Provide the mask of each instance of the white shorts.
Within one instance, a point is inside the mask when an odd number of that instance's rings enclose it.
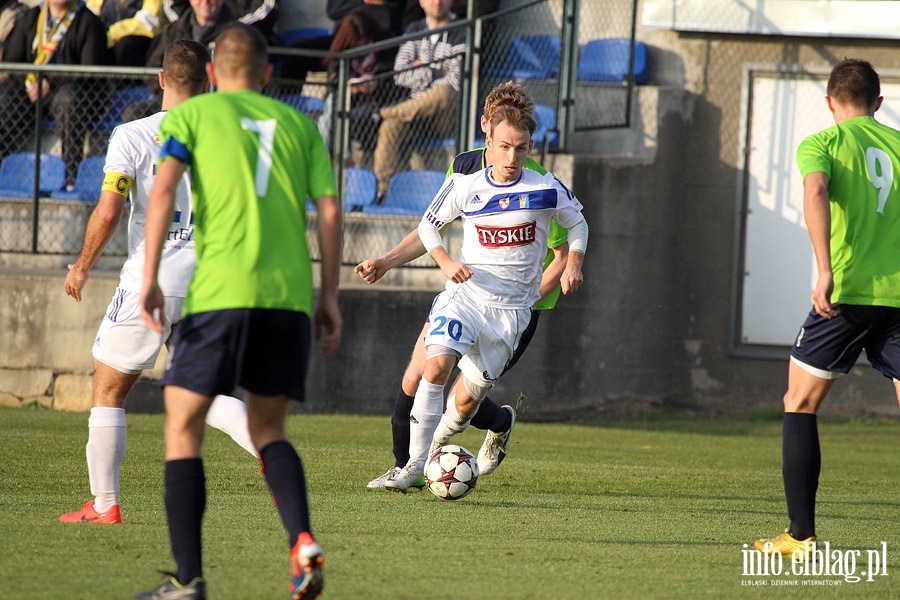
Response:
[[[438,345],[450,348],[463,355],[458,367],[470,381],[490,386],[497,379],[512,356],[522,334],[528,326],[531,318],[531,308],[503,309],[486,306],[473,302],[457,291],[444,291],[434,299],[429,317],[429,328],[424,341],[424,346]]]
[[[159,334],[147,327],[142,318],[139,305],[140,294],[117,288],[114,293],[96,337],[92,352],[95,359],[123,373],[135,374],[154,367],[163,344],[168,342],[174,324],[180,321],[185,298],[173,297],[164,297],[165,319],[163,334]]]

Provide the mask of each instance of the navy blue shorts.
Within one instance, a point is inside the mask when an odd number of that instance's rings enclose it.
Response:
[[[533,310],[531,314],[531,319],[526,329],[523,333],[516,348],[512,356],[502,372],[501,376],[509,371],[518,361],[524,353],[531,341],[537,328],[541,311]]]
[[[848,373],[857,361],[862,350],[866,351],[867,358],[872,366],[887,377],[900,380],[900,308],[856,305],[837,305],[836,310],[838,315],[830,319],[825,319],[812,310],[801,328],[790,355],[799,361],[819,369],[841,373]]]
[[[161,383],[185,388],[203,395],[232,394],[237,385],[254,394],[269,396],[285,394],[301,402],[305,395],[305,385],[311,342],[311,325],[308,315],[295,311],[263,309],[229,309],[192,314],[185,317],[175,331],[169,361]]]

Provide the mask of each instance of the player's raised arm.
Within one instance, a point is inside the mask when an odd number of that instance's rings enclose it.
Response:
[[[458,283],[463,283],[472,277],[473,272],[469,267],[449,256],[444,247],[441,233],[446,226],[461,214],[461,209],[457,204],[460,197],[456,183],[458,177],[452,177],[444,183],[425,213],[417,229],[420,240],[424,248],[435,261],[449,280]]]
[[[418,230],[413,230],[397,245],[379,258],[365,260],[357,265],[354,270],[369,284],[375,283],[385,275],[390,269],[401,266],[422,256],[426,253],[418,234]]]

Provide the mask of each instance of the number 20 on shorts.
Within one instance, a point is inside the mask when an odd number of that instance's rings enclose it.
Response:
[[[455,319],[447,319],[447,317],[442,316],[438,316],[433,319],[434,326],[429,333],[429,336],[447,335],[455,341],[459,341],[462,333],[462,326],[461,322]]]

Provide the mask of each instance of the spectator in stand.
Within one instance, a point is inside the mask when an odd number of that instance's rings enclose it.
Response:
[[[277,0],[256,0],[256,8],[245,6],[240,2],[229,0],[187,0],[189,6],[182,10],[182,0],[177,0],[177,4],[172,4],[170,0],[165,0],[166,17],[177,19],[166,27],[158,40],[154,40],[147,58],[147,67],[161,67],[165,48],[170,43],[178,39],[193,39],[205,45],[210,45],[227,26],[235,22],[241,22],[252,26],[263,34],[269,46],[277,45],[278,40],[273,31]]]
[[[23,77],[12,77],[0,87],[0,157],[18,151],[32,130],[36,112],[34,104],[40,99],[45,111],[55,122],[67,168],[67,184],[73,184],[78,167],[84,155],[84,144],[89,122],[99,116],[97,112],[105,108],[104,95],[105,88],[92,79],[56,76],[39,78],[35,72]],[[106,61],[106,30],[101,20],[77,0],[46,0],[43,5],[29,9],[15,23],[4,45],[3,62],[20,63],[76,65],[103,65]]]
[[[88,0],[87,5],[107,26],[107,38],[111,63],[118,66],[131,66],[140,67],[145,65],[146,56],[152,41],[162,30],[167,23],[165,19],[162,0]]]
[[[275,31],[277,23],[279,4],[278,0],[226,0],[229,12],[234,15],[239,15],[236,20],[242,23],[252,26],[263,34],[268,46],[276,46],[280,44]],[[163,7],[166,17],[170,23],[175,23],[193,8],[193,3],[188,0],[163,0]]]
[[[16,20],[29,9],[40,4],[40,0],[25,0],[24,2],[17,0],[0,0],[0,59],[2,59],[3,53],[3,46]],[[5,78],[5,76],[0,75],[0,78]]]
[[[176,9],[182,4],[167,4],[166,13],[168,17],[176,16],[176,20],[165,27],[160,35],[152,40],[145,65],[152,68],[162,68],[164,53],[169,44],[177,40],[188,39],[208,46],[231,24],[249,16],[249,13],[242,17],[237,4],[229,0],[189,0],[189,7],[184,12],[178,13]],[[160,110],[162,96],[162,92],[157,83],[150,82],[150,86],[154,93],[154,99],[136,103],[124,110],[123,121],[128,121],[149,116]],[[264,0],[259,10],[263,12],[265,7],[274,5],[275,0]],[[267,19],[263,18],[256,21],[260,29],[268,28]],[[273,46],[275,42],[272,34],[266,37],[268,43]]]
[[[421,19],[425,17],[425,13],[419,3],[414,0],[408,0],[405,9],[403,16],[403,28],[407,27],[413,22]],[[499,10],[500,0],[480,0],[475,3],[475,16],[483,16]],[[458,18],[465,18],[467,14],[467,10],[468,0],[452,0],[451,11],[456,14]]]
[[[364,43],[368,43],[402,35],[403,31],[402,21],[404,8],[404,0],[328,0],[325,13],[336,23],[332,34],[300,40],[290,45],[294,49],[339,51],[365,44],[347,45],[348,39],[346,33],[341,33],[342,25],[347,18],[353,15],[363,15],[363,19],[369,18],[373,20],[381,32],[376,39]],[[300,80],[305,80],[309,71],[329,70],[330,64],[327,58],[291,56],[285,58],[283,72],[285,78]],[[393,54],[380,53],[379,59],[383,60],[388,57],[393,61]],[[357,41],[361,33],[350,40]],[[390,70],[392,63],[388,63],[387,70]]]
[[[410,153],[408,142],[413,133],[426,131],[437,137],[452,135],[459,104],[461,58],[465,48],[465,29],[459,28],[404,43],[399,49],[394,66],[396,84],[410,90],[410,99],[380,110],[381,123],[374,158],[374,171],[378,180],[379,199],[386,193],[391,177],[408,161]],[[439,28],[449,24],[457,18],[450,10],[451,0],[418,0],[426,15],[424,19],[412,23],[404,33],[411,34]]]
[[[351,139],[358,143],[362,156],[357,159],[358,166],[371,163],[371,155],[374,150],[380,121],[377,117],[379,107],[388,103],[396,94],[396,87],[390,77],[375,77],[380,73],[392,71],[396,50],[389,49],[350,59],[349,79],[354,82],[351,91],[349,126]],[[368,0],[360,9],[343,17],[336,27],[334,39],[330,49],[334,53],[371,44],[399,34],[396,30],[386,30],[384,26],[392,27],[391,21],[399,28],[400,8],[398,4],[390,4],[381,0]],[[327,70],[329,91],[325,101],[325,109],[319,119],[320,132],[328,145],[330,140],[334,91],[338,82],[338,61],[327,56],[323,61]]]

